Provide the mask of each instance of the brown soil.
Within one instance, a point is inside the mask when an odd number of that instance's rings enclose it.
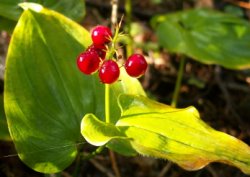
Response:
[[[250,121],[249,117],[250,113],[250,70],[240,71],[228,70],[217,66],[200,64],[193,60],[187,58],[186,68],[182,86],[178,107],[186,107],[192,105],[196,107],[199,111],[202,119],[214,128],[232,135],[250,144]],[[218,163],[214,163],[198,171],[190,172],[184,170],[168,161],[139,156],[135,157],[126,157],[115,154],[121,176],[142,177],[246,177],[241,171],[231,166]],[[145,76],[140,80],[147,93],[153,98],[163,103],[170,104],[176,80],[179,60],[177,56],[170,54],[164,50],[159,50],[157,60],[151,56],[152,50],[143,51],[148,58],[150,65],[149,69]],[[209,0],[203,0],[196,3],[190,0],[184,3],[180,0],[178,1],[166,0],[159,4],[154,4],[151,0],[141,1],[133,1],[133,21],[138,21],[142,26],[145,32],[137,36],[140,43],[155,42],[156,38],[154,32],[150,27],[149,20],[155,14],[171,12],[185,8],[191,8],[197,6],[208,6],[221,9],[228,4],[224,2],[214,3]],[[112,167],[108,151],[104,151],[103,153],[88,161],[75,162],[58,176],[66,177],[84,177],[115,176]],[[40,177],[45,175],[35,172],[22,163],[17,156],[13,143],[11,142],[0,141],[0,177]],[[82,24],[86,28],[90,29],[97,24],[110,24],[109,20],[111,12],[110,1],[86,0],[87,14]],[[1,63],[4,63],[4,61],[9,40],[9,36],[2,32],[0,38],[0,47]],[[124,14],[123,1],[120,1],[119,18]],[[89,146],[89,151],[94,150],[93,146]],[[140,51],[140,47],[134,49]],[[51,177],[57,175],[48,175]]]

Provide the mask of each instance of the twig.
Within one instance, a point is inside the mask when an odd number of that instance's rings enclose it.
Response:
[[[68,172],[62,171],[61,174],[62,177],[72,177]]]
[[[215,68],[215,79],[225,98],[226,104],[226,112],[227,112],[232,108],[232,104],[229,92],[228,91],[224,84],[224,83],[221,78],[221,67],[217,65]]]
[[[108,177],[115,177],[110,171],[98,162],[95,160],[93,159],[88,160],[101,172],[103,173]]]
[[[198,171],[194,177],[200,177],[203,171],[201,170],[199,171]]]
[[[221,78],[221,67],[217,65],[215,68],[215,79],[225,98],[226,104],[226,113],[228,114],[230,111],[234,117],[241,128],[241,129],[245,130],[247,128],[244,125],[244,124],[240,117],[237,113],[234,108],[234,105],[232,101],[229,93],[222,79]]]
[[[211,166],[207,166],[206,168],[210,173],[212,176],[213,177],[219,177],[219,176],[216,172]]]
[[[117,163],[116,158],[114,152],[110,150],[109,152],[112,164],[112,167],[115,173],[116,177],[121,177],[121,176]]]
[[[232,90],[241,91],[241,92],[250,93],[250,91],[249,86],[241,84],[233,83],[228,83],[227,82],[226,87]]]
[[[56,174],[50,174],[47,176],[52,177],[56,177]]]
[[[163,168],[158,176],[159,177],[164,177],[165,175],[170,169],[172,165],[172,162],[168,162],[167,165],[166,164],[164,168]]]

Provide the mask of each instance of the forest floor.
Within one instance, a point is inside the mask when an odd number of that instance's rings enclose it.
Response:
[[[217,130],[225,132],[238,138],[250,145],[250,70],[241,71],[229,70],[218,66],[201,64],[191,59],[187,59],[186,63],[185,72],[181,88],[180,98],[178,107],[182,108],[192,105],[196,107],[199,111],[202,119],[209,125]],[[146,157],[139,156],[135,157],[126,157],[115,154],[121,177],[225,177],[246,177],[240,170],[234,167],[220,163],[213,163],[200,170],[191,172],[182,169],[176,165],[166,160],[162,160]],[[165,104],[170,104],[176,80],[178,67],[179,59],[176,55],[170,54],[165,50],[154,51],[150,49],[143,51],[146,56],[149,63],[149,68],[144,77],[140,79],[143,86],[149,96]],[[133,21],[138,23],[143,31],[135,38],[135,42],[142,43],[156,42],[156,38],[154,32],[150,27],[149,20],[153,15],[163,13],[172,12],[186,8],[190,8],[200,6],[207,6],[221,9],[230,3],[225,2],[216,4],[209,0],[202,0],[195,4],[191,0],[184,4],[181,0],[174,2],[170,0],[162,1],[158,4],[154,4],[151,0],[141,1],[136,1],[133,1]],[[110,155],[108,151],[105,151],[89,161],[76,161],[58,176],[67,177],[99,177],[103,176],[112,177],[116,177],[110,161]],[[45,175],[35,172],[24,165],[19,159],[16,154],[15,148],[12,142],[0,141],[0,177],[41,177]],[[98,24],[109,25],[111,10],[110,1],[90,0],[86,0],[86,16],[82,24],[85,28],[89,29]],[[3,63],[7,50],[9,40],[9,36],[2,32],[0,38],[0,45],[1,63]],[[123,1],[120,1],[119,18],[124,14]],[[0,77],[3,81],[3,72],[0,65]],[[142,52],[140,47],[135,48],[135,50]],[[244,9],[247,18],[248,11]],[[95,150],[90,145],[89,150]],[[47,175],[51,177],[58,175]]]

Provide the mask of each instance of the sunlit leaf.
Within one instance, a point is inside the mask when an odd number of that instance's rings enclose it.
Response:
[[[172,52],[184,54],[200,62],[207,64],[218,64],[231,69],[243,69],[250,68],[250,26],[249,22],[235,16],[207,9],[196,9],[194,10],[184,11],[155,17],[152,19],[152,23],[155,28],[160,44]]]
[[[85,139],[91,144],[97,146],[102,146],[106,144],[110,148],[121,154],[125,155],[132,156],[136,154],[136,152],[131,146],[129,142],[131,140],[127,138],[124,133],[120,131],[120,129],[113,124],[108,124],[101,121],[94,115],[92,114],[86,114],[82,120],[81,125],[81,132]]]
[[[48,10],[38,5],[26,3],[21,6],[25,9],[14,31],[8,51],[6,67],[5,80],[4,102],[7,119],[10,132],[20,158],[27,165],[37,171],[47,173],[52,173],[60,171],[67,167],[74,160],[77,153],[77,144],[84,143],[80,133],[80,123],[83,116],[87,113],[92,113],[98,116],[100,119],[104,119],[104,86],[100,82],[96,74],[91,76],[84,75],[77,69],[76,62],[76,57],[91,44],[90,35],[86,30],[71,20],[53,11]],[[131,79],[122,71],[121,81],[116,84],[111,85],[111,99],[110,103],[112,108],[109,112],[113,115],[111,121],[116,122],[120,117],[120,110],[117,103],[117,97],[120,93],[145,94],[137,79]]]
[[[89,140],[87,141],[96,145],[101,142],[101,146],[106,143],[108,144],[115,140],[120,138],[120,141],[129,141],[134,150],[140,154],[157,158],[169,159],[187,170],[197,170],[212,162],[216,161],[225,163],[236,166],[246,173],[250,175],[250,149],[248,145],[237,139],[231,136],[213,129],[201,120],[197,111],[194,107],[190,107],[183,109],[177,109],[151,100],[143,96],[121,95],[119,98],[120,106],[122,110],[122,114],[116,125],[111,125],[96,121],[94,116],[83,117],[82,123],[86,125],[82,127],[82,133],[85,138]],[[112,129],[112,134],[107,133],[106,129]],[[89,129],[94,129],[95,131],[88,134],[83,132],[92,131]],[[91,120],[83,120],[86,118]],[[101,138],[100,142],[95,142],[99,140]]]

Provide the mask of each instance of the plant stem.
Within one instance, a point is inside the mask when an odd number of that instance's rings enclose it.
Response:
[[[115,49],[116,41],[118,37],[119,32],[120,24],[117,24],[117,16],[118,2],[120,1],[116,0],[111,0],[112,10],[111,18],[112,26],[112,32],[114,35],[114,31],[115,33],[114,37],[112,41],[111,51],[109,55],[109,57],[111,57],[113,56],[113,52],[115,52]],[[105,84],[105,109],[106,123],[110,123],[110,86],[107,84]],[[109,149],[110,154],[110,158],[112,166],[113,169],[116,175],[116,177],[121,177],[114,153],[110,150]],[[116,24],[117,25],[119,26],[117,28]]]
[[[183,76],[184,69],[185,63],[185,57],[183,56],[181,56],[180,60],[180,64],[178,69],[178,73],[176,82],[173,96],[171,104],[171,106],[176,107],[178,102],[179,94],[182,80]]]
[[[111,29],[113,33],[115,31],[115,27],[117,23],[117,13],[118,9],[117,11],[118,7],[118,0],[111,0],[112,9],[111,18],[111,22],[112,24]]]
[[[133,41],[131,35],[131,29],[132,13],[132,9],[131,0],[127,0],[125,1],[125,5],[126,21],[126,33],[128,34],[129,38],[129,42],[126,46],[126,51],[127,57],[131,55],[133,52],[132,45],[133,47]]]
[[[127,0],[125,1],[125,5],[126,19],[126,24],[127,32],[130,32],[131,26],[132,11],[131,4],[131,0]]]
[[[121,177],[121,175],[118,167],[117,162],[116,160],[112,160],[112,167],[115,173],[115,176],[117,177]],[[115,155],[113,151],[109,151],[110,158],[112,159],[116,159],[115,156]]]
[[[102,152],[105,147],[106,146],[101,146],[99,147],[94,151],[87,155],[83,157],[84,160],[88,160],[92,158],[98,154]]]
[[[110,86],[109,84],[105,84],[105,117],[106,123],[110,123]]]

